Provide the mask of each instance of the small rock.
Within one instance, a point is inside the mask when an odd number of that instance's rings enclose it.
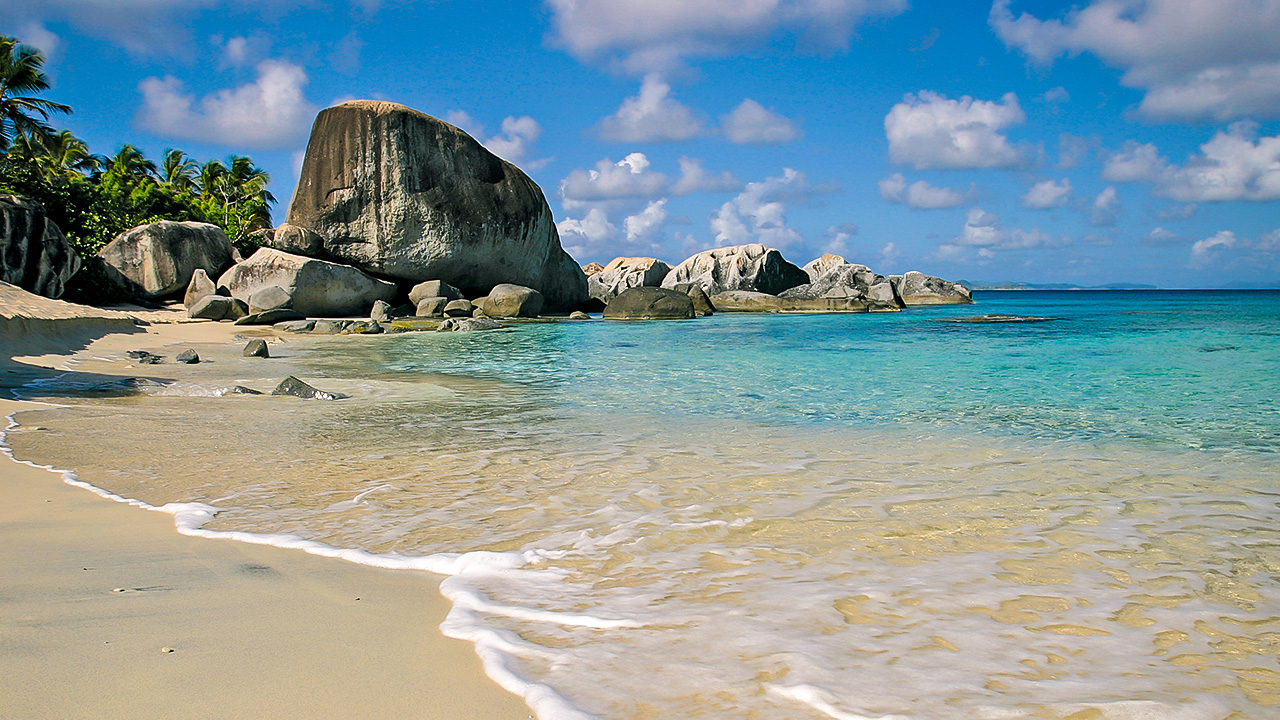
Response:
[[[162,360],[162,356],[156,355],[147,351],[137,350],[126,351],[127,356],[135,360],[140,364],[159,364]]]
[[[384,332],[384,329],[380,323],[372,320],[367,321],[353,321],[339,333],[344,335],[355,334],[380,334]]]
[[[376,300],[373,305],[371,312],[370,318],[375,322],[381,323],[390,321],[392,317],[392,313],[391,306],[386,301],[380,300]]]
[[[483,307],[482,307],[474,303],[473,304],[472,318],[482,318],[487,317],[484,312]]]
[[[126,589],[121,587],[116,587],[118,588],[113,588],[112,592],[117,593],[122,593],[126,592]]]
[[[184,296],[184,306],[189,309],[197,302],[207,296],[217,294],[217,289],[213,282],[203,268],[196,268],[193,273]]]
[[[590,319],[590,314],[580,311],[575,311],[569,314],[569,319],[574,320],[586,320]]]
[[[447,318],[437,329],[438,332],[450,332],[455,331],[462,332],[488,330],[500,328],[501,324],[489,318]]]
[[[294,320],[275,323],[273,327],[279,330],[296,333],[311,332],[317,322],[313,320]]]
[[[248,357],[253,357],[266,358],[270,357],[268,345],[264,339],[256,338],[249,341],[243,350],[243,356]]]
[[[416,316],[421,317],[439,317],[443,315],[444,309],[450,301],[447,297],[441,296],[427,296],[419,300],[416,305]]]
[[[308,399],[335,400],[350,397],[344,394],[321,391],[290,375],[282,381],[270,394],[274,396],[289,395]]]
[[[350,325],[352,321],[346,320],[322,320],[314,321],[312,332],[318,334],[327,334],[332,335],[341,333]]]
[[[161,653],[165,653],[166,654],[175,652],[175,649],[170,647],[162,647],[160,650]]]
[[[191,349],[187,349],[175,356],[175,360],[180,363],[189,364],[196,364],[200,362],[200,359],[197,353]]]
[[[264,393],[260,391],[240,385],[236,385],[229,390],[229,394],[263,395]]]
[[[273,310],[291,309],[293,300],[289,292],[279,285],[270,285],[248,295],[249,312],[254,313],[260,313]]]
[[[414,286],[409,293],[410,303],[417,307],[423,299],[430,297],[442,297],[449,301],[463,299],[463,293],[452,285],[439,280],[430,280]]]
[[[443,310],[443,314],[447,317],[471,317],[474,309],[473,304],[468,300],[455,300],[448,303]]]
[[[302,320],[307,319],[303,313],[289,309],[278,309],[257,313],[253,313],[237,319],[234,324],[239,325],[272,325],[283,321]]]

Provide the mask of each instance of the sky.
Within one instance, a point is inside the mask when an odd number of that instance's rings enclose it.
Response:
[[[914,269],[953,280],[1149,284],[1165,287],[1280,286],[1280,0],[754,0],[35,0],[0,0],[0,32],[43,49],[52,88],[43,97],[73,106],[74,115],[55,119],[105,155],[129,142],[158,160],[165,148],[181,148],[200,160],[246,153],[272,175],[276,223],[284,222],[314,116],[321,108],[358,97],[396,102],[451,122],[527,172],[545,191],[565,248],[582,264],[625,256],[654,256],[673,264],[707,248],[760,241],[799,265],[829,251],[888,275]]]

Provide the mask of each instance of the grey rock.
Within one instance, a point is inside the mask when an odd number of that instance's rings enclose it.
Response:
[[[468,300],[455,300],[448,303],[443,310],[443,314],[447,317],[471,317],[474,310],[473,304]]]
[[[278,285],[269,285],[253,292],[247,298],[249,313],[260,313],[273,310],[292,309],[292,298],[288,291]]]
[[[784,259],[779,251],[760,244],[748,244],[704,251],[685,260],[667,274],[661,286],[668,289],[684,283],[697,283],[711,298],[720,293],[737,290],[777,294],[796,286],[809,282],[808,274]]]
[[[190,318],[212,320],[217,321],[230,318],[235,319],[243,315],[233,315],[236,311],[236,301],[232,298],[216,295],[207,295],[196,302],[188,309],[187,313]]]
[[[604,311],[603,318],[608,319],[688,319],[696,316],[692,298],[688,294],[673,289],[652,287],[634,287],[626,290],[610,300]]]
[[[32,293],[55,299],[61,296],[69,280],[80,268],[81,260],[56,224],[47,218],[44,208],[34,200],[12,195],[0,195],[0,280],[22,288]]]
[[[610,299],[627,289],[634,287],[659,287],[671,269],[668,264],[654,258],[644,257],[617,257],[599,271],[588,276],[588,292],[591,297],[599,299],[607,303]]]
[[[207,296],[218,294],[215,284],[203,268],[196,268],[193,272],[184,295],[183,304],[189,309],[197,302]]]
[[[186,349],[175,356],[175,361],[180,363],[189,364],[196,364],[200,362],[200,358],[194,349]]]
[[[536,317],[542,312],[544,301],[541,293],[529,287],[511,284],[499,284],[492,289],[481,305],[486,317],[493,318]]]
[[[263,392],[240,385],[234,385],[228,392],[228,394],[262,395],[264,394]]]
[[[410,303],[416,307],[424,298],[433,297],[442,297],[450,301],[464,299],[465,295],[458,289],[444,281],[436,280],[429,280],[413,286],[409,294]]]
[[[390,322],[393,316],[391,306],[385,300],[376,300],[370,313],[370,317],[373,321],[381,323],[386,322]]]
[[[866,266],[847,262],[842,256],[826,254],[803,267],[811,282],[780,292],[781,298],[801,300],[817,300],[822,299],[859,301],[872,310],[895,310],[901,308],[901,304],[889,281]]]
[[[316,320],[311,331],[318,334],[329,334],[334,335],[339,334],[351,325],[352,321],[348,320]]]
[[[911,306],[950,304],[973,304],[970,291],[962,285],[915,271],[911,271],[899,276],[895,275],[888,278],[904,305]]]
[[[284,331],[296,333],[309,332],[313,329],[317,321],[308,319],[304,320],[298,320],[278,322],[273,325],[274,328]]]
[[[696,315],[701,316],[709,316],[714,314],[715,308],[708,295],[703,289],[701,285],[694,283],[686,283],[677,285],[673,289],[686,293],[693,300]]]
[[[268,246],[289,253],[313,257],[317,256],[323,252],[324,248],[323,239],[317,234],[308,229],[285,223],[275,228]]]
[[[745,291],[730,291],[710,296],[711,301],[720,312],[790,312],[801,313],[868,312],[869,306],[864,298],[805,298],[781,297],[764,293]]]
[[[159,364],[162,360],[162,356],[154,354],[148,351],[140,350],[131,350],[126,352],[126,356],[136,361],[140,364]]]
[[[266,358],[270,357],[269,349],[266,340],[259,338],[249,340],[242,352],[244,357],[251,357]]]
[[[325,255],[386,277],[414,281],[441,279],[471,294],[482,293],[497,284],[515,283],[539,289],[553,308],[572,309],[586,297],[586,276],[561,246],[550,209],[539,187],[516,167],[498,158],[461,130],[445,122],[397,104],[360,100],[325,109],[316,118],[287,222],[314,231],[323,238]]]
[[[371,320],[365,321],[354,321],[350,323],[339,333],[345,335],[356,334],[381,334],[385,331],[380,323]]]
[[[281,309],[249,314],[234,320],[235,325],[273,325],[281,322],[307,319],[305,315],[295,310]]]
[[[475,305],[473,302],[472,318],[482,318],[487,317],[484,312],[483,307]]]
[[[234,266],[219,278],[218,285],[228,288],[232,296],[245,300],[258,291],[277,284],[291,296],[293,309],[307,316],[336,317],[366,314],[376,300],[391,301],[398,291],[394,284],[374,278],[352,267],[283,252],[269,248],[260,248],[248,259]]]
[[[202,269],[211,277],[216,276],[232,264],[233,247],[221,227],[207,223],[160,221],[135,227],[119,235],[97,254],[111,281],[135,296],[147,300],[158,300],[176,296],[187,288],[195,269]]]
[[[290,395],[308,399],[333,400],[342,399],[350,396],[341,393],[327,392],[319,390],[292,376],[288,376],[270,394],[274,396]]]
[[[463,332],[489,330],[501,328],[501,324],[489,318],[449,318],[440,324],[436,331],[441,332]]]
[[[590,314],[580,311],[575,311],[569,314],[569,320],[590,320]]]
[[[418,317],[442,317],[444,309],[450,301],[447,297],[437,296],[439,297],[424,297],[417,303],[415,315]]]

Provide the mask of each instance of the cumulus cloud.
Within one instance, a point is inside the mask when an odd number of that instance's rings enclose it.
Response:
[[[854,236],[858,234],[859,228],[852,223],[846,222],[828,228],[824,234],[823,238],[825,242],[822,248],[823,252],[846,256],[851,252],[852,248],[850,242]]]
[[[886,201],[897,204],[905,204],[914,209],[939,209],[955,207],[966,203],[966,194],[950,188],[932,186],[928,182],[921,180],[909,185],[901,173],[894,174],[878,182],[881,197]]]
[[[668,200],[664,199],[651,202],[640,212],[625,218],[623,225],[627,241],[634,243],[650,238],[659,230],[668,218],[666,207]]]
[[[198,101],[184,90],[182,82],[172,76],[146,78],[138,86],[143,96],[143,104],[137,115],[138,125],[158,135],[191,139],[206,143],[268,149],[291,145],[305,136],[316,109],[306,98],[303,89],[309,80],[301,67],[285,62],[268,60],[257,65],[257,79],[251,83],[205,96]]]
[[[1280,227],[1253,239],[1238,236],[1233,231],[1221,231],[1210,237],[1197,241],[1192,245],[1187,265],[1195,270],[1213,265],[1242,269],[1248,271],[1273,271],[1280,270]]]
[[[555,225],[566,250],[573,256],[583,255],[608,244],[619,236],[617,227],[609,221],[606,211],[599,207],[590,209],[581,219],[567,218]]]
[[[990,259],[998,251],[1026,250],[1059,247],[1069,244],[1070,240],[1064,236],[1053,236],[1037,228],[1027,231],[1017,228],[1006,228],[999,216],[976,207],[968,211],[965,224],[960,233],[952,242],[939,246],[939,257],[963,260],[969,248],[977,248],[978,257]]]
[[[780,249],[803,242],[801,234],[787,225],[785,200],[802,202],[818,194],[831,191],[829,187],[809,185],[804,174],[790,168],[785,168],[781,177],[770,177],[763,181],[748,183],[743,192],[723,205],[710,219],[710,227],[719,247],[756,242]]]
[[[1148,234],[1143,240],[1144,243],[1154,245],[1163,245],[1174,244],[1182,242],[1182,238],[1178,234],[1161,227],[1156,227],[1148,233]]]
[[[1115,225],[1122,206],[1117,193],[1114,187],[1107,187],[1096,196],[1089,210],[1089,223],[1096,227],[1107,227]]]
[[[1050,89],[1040,96],[1043,101],[1050,103],[1059,104],[1069,102],[1070,98],[1069,92],[1063,86],[1059,86]]]
[[[1071,186],[1068,178],[1062,178],[1061,181],[1046,180],[1034,184],[1020,199],[1022,206],[1029,209],[1049,209],[1063,206],[1068,201],[1071,191]]]
[[[1073,8],[1061,19],[1043,20],[1025,12],[1015,16],[1011,0],[995,0],[988,21],[1004,43],[1025,53],[1036,64],[1047,65],[1063,54],[1092,53],[1106,63],[1123,70],[1122,83],[1146,91],[1138,112],[1155,119],[1191,119],[1225,121],[1245,117],[1280,117],[1280,42],[1280,0],[1094,0],[1085,6]]]
[[[1188,264],[1193,267],[1203,267],[1211,263],[1217,256],[1221,250],[1233,248],[1237,245],[1238,240],[1234,232],[1228,231],[1221,231],[1212,237],[1196,241],[1192,247]]]
[[[789,143],[802,135],[795,121],[768,109],[757,102],[748,98],[743,100],[733,111],[722,117],[721,127],[725,135],[732,143],[754,145],[775,145]]]
[[[617,142],[671,142],[691,139],[703,133],[702,122],[691,109],[671,97],[671,87],[656,74],[645,75],[638,95],[626,98],[615,113],[601,120],[598,126],[599,136],[606,141]]]
[[[507,116],[501,124],[501,134],[486,136],[485,127],[477,122],[465,111],[453,110],[445,114],[445,120],[466,132],[495,154],[507,161],[529,169],[536,169],[544,165],[549,160],[545,159],[536,160],[531,158],[534,154],[534,144],[541,135],[541,126],[530,116]]]
[[[726,170],[716,175],[704,169],[700,160],[683,157],[679,161],[681,172],[680,178],[670,187],[670,192],[675,195],[684,195],[700,192],[730,192],[742,189],[742,183]]]
[[[840,48],[847,42],[854,28],[865,18],[876,15],[893,15],[907,10],[908,0],[754,0],[750,2],[666,0],[548,0],[555,34],[553,40],[581,62],[606,62],[631,73],[666,72],[683,67],[686,58],[720,56],[764,46],[783,34],[795,35],[801,43],[816,49]]]
[[[1182,166],[1169,163],[1153,144],[1130,143],[1107,160],[1103,174],[1106,179],[1114,181],[1146,181],[1154,183],[1158,194],[1184,203],[1242,201],[1264,202],[1280,199],[1280,136],[1257,138],[1257,125],[1241,121],[1218,133]]]
[[[974,99],[967,96],[954,100],[929,91],[923,91],[915,95],[908,94],[902,103],[895,104],[883,122],[892,160],[897,163],[909,164],[918,169],[938,168],[943,169],[1004,168],[1018,167],[1027,164],[1028,152],[1012,145],[1001,131],[1026,119],[1014,93],[1005,94],[999,103]]]

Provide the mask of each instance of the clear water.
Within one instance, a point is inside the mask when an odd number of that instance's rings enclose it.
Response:
[[[535,323],[505,332],[292,340],[269,362],[240,361],[237,347],[201,351],[214,359],[177,384],[130,398],[86,394],[73,377],[27,390],[33,396],[65,398],[67,408],[23,414],[10,440],[18,457],[76,469],[86,482],[152,503],[204,501],[221,509],[209,529],[296,534],[331,545],[412,556],[483,551],[511,553],[509,566],[452,577],[445,589],[514,674],[552,689],[566,704],[539,707],[546,718],[583,714],[600,718],[1262,718],[1280,713],[1280,292],[979,293],[977,306],[930,308],[888,315],[767,316],[723,315],[682,323]],[[266,389],[287,372],[354,396],[338,403],[218,394],[234,382]],[[950,322],[982,314],[1036,316],[1044,322],[993,323]],[[119,358],[84,360],[85,371],[126,373]]]

